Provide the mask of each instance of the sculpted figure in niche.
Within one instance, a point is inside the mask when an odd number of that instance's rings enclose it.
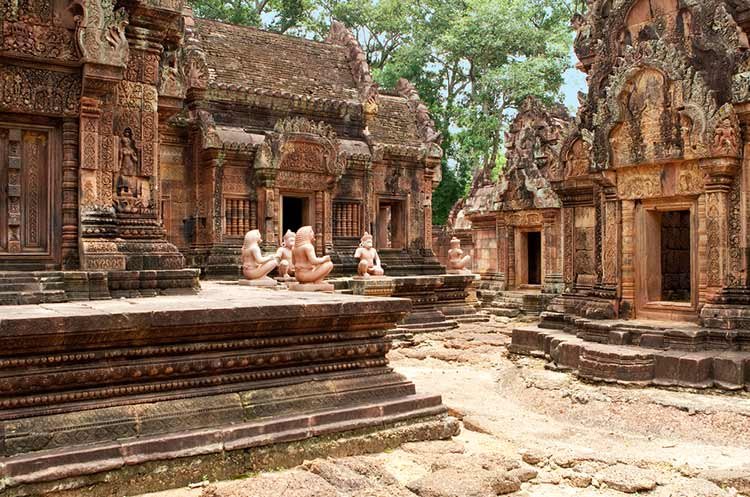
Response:
[[[359,259],[358,268],[358,275],[364,278],[368,278],[371,276],[383,276],[384,274],[377,251],[373,246],[373,236],[366,232],[361,239],[360,245],[355,252],[354,257]]]
[[[292,263],[292,252],[294,248],[296,234],[290,230],[287,231],[283,238],[282,244],[276,252],[276,257],[279,262],[278,268],[279,276],[284,279],[290,279],[294,272],[294,267]]]
[[[119,158],[119,175],[117,183],[117,196],[137,196],[138,156],[138,152],[132,134],[132,130],[126,127],[120,139]]]
[[[241,254],[242,260],[242,269],[243,275],[247,280],[254,281],[262,281],[266,283],[276,285],[276,282],[266,276],[277,267],[278,261],[274,255],[264,257],[258,244],[262,241],[260,231],[256,229],[248,232],[245,236]]]
[[[448,274],[470,274],[471,272],[466,268],[471,260],[471,255],[464,255],[462,250],[460,247],[460,240],[454,236],[450,242],[449,258],[448,263]]]
[[[331,260],[330,256],[326,255],[320,258],[316,256],[313,242],[315,235],[311,226],[306,226],[299,229],[296,234],[294,247],[292,251],[293,257],[293,265],[295,269],[295,278],[299,283],[308,284],[318,284],[322,283],[324,278],[332,271],[334,266]]]
[[[714,139],[714,149],[719,152],[732,154],[737,152],[738,147],[737,138],[735,134],[731,119],[725,116],[716,127]]]

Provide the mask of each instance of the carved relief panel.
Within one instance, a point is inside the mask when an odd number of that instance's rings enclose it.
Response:
[[[77,61],[78,57],[74,34],[75,25],[74,14],[68,7],[69,0],[22,1],[16,0],[5,0],[0,3],[0,52],[11,57],[24,57],[53,59],[63,61]]]

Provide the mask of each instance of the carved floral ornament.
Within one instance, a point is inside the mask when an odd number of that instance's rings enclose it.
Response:
[[[121,67],[126,68],[129,55],[129,48],[127,39],[125,35],[125,28],[128,24],[128,15],[124,8],[116,9],[112,0],[73,0],[70,7],[71,11],[76,15],[76,39],[84,62]]]

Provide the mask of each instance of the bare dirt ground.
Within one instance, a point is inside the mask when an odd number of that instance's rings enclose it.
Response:
[[[454,415],[463,421],[462,433],[450,441],[412,443],[385,454],[312,461],[292,470],[266,473],[230,482],[199,482],[196,487],[152,494],[148,497],[486,497],[500,495],[558,497],[569,496],[622,496],[628,493],[664,497],[750,496],[750,396],[586,384],[567,373],[548,370],[542,360],[509,355],[506,348],[512,323],[498,321],[468,325],[447,332],[417,336],[414,346],[395,349],[390,355],[393,367],[416,383],[419,392],[439,393]]]

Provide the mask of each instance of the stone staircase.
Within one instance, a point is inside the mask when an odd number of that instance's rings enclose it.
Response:
[[[555,313],[545,313],[540,325],[527,325],[514,328],[509,349],[512,353],[542,357],[551,362],[558,369],[573,371],[580,379],[646,386],[679,387],[696,389],[715,388],[725,390],[750,390],[750,332],[743,330],[730,331],[706,328],[694,324],[670,322],[572,319],[567,322]]]
[[[537,292],[519,291],[503,291],[496,292],[491,301],[487,302],[483,294],[483,305],[485,312],[500,317],[514,318],[523,314],[531,316],[537,316],[546,310],[547,306],[553,297],[552,295],[548,295]]]
[[[0,272],[0,305],[12,305],[35,304],[62,302],[66,300],[65,286],[62,272]]]

